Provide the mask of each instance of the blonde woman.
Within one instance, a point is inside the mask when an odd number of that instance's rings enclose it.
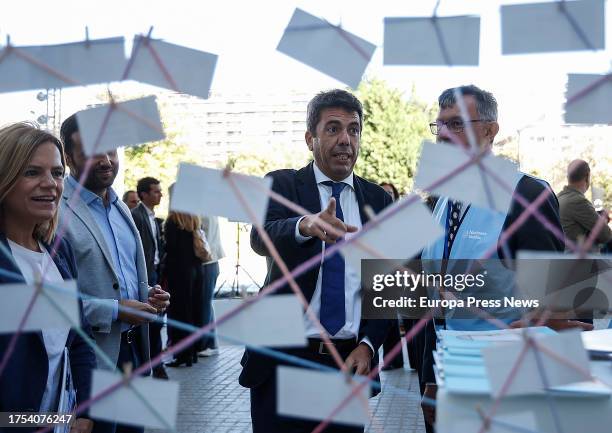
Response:
[[[76,278],[76,266],[70,245],[64,240],[60,240],[55,251],[51,251],[58,219],[58,203],[62,194],[65,163],[63,148],[59,140],[51,134],[29,123],[16,123],[0,129],[0,241],[4,247],[0,253],[0,284],[15,283],[35,283],[42,275],[45,282],[52,283]],[[65,353],[68,354],[78,405],[89,398],[92,372],[96,365],[94,350],[73,330],[66,328],[56,328],[20,334],[9,358],[8,347],[13,334],[0,335],[0,356],[5,366],[0,377],[0,412],[57,412],[60,393],[60,385]],[[71,432],[90,433],[94,423],[81,414],[71,428]],[[83,316],[81,328],[91,336],[91,331]],[[19,432],[37,430],[20,428]],[[10,303],[10,298],[2,301]]]
[[[195,216],[171,211],[166,221],[164,230],[166,250],[163,277],[173,301],[168,310],[168,318],[196,326],[201,321],[202,309],[202,287],[204,283],[204,278],[202,264],[210,260],[210,256],[200,219]],[[193,345],[175,355],[175,360],[167,365],[171,367],[178,367],[184,364],[189,367],[197,360],[197,346]],[[173,345],[188,336],[188,332],[170,326],[168,331],[169,339]]]

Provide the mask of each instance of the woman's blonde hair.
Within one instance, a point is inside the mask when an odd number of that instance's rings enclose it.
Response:
[[[193,246],[195,255],[204,262],[211,260],[210,252],[205,247],[203,239],[199,232],[201,229],[201,219],[197,216],[173,211],[169,211],[167,220],[173,222],[181,229],[192,233],[193,237]],[[169,186],[169,195],[172,195],[174,184]]]
[[[174,222],[181,229],[192,233],[193,239],[193,246],[195,255],[204,262],[209,261],[211,258],[210,253],[206,250],[203,239],[199,232],[201,229],[201,221],[199,217],[183,213],[172,211],[170,211],[168,215],[168,220]]]
[[[0,224],[3,224],[4,214],[4,201],[19,179],[32,158],[37,148],[42,144],[49,142],[53,143],[59,150],[63,167],[65,168],[65,160],[63,147],[59,139],[49,132],[42,130],[38,125],[27,122],[19,122],[0,128]],[[48,243],[52,241],[58,222],[58,211],[49,221],[36,226],[34,234],[35,238]]]

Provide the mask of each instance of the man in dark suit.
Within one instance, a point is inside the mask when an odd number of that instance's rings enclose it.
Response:
[[[368,205],[377,213],[391,203],[391,198],[381,187],[353,174],[353,168],[358,157],[363,119],[362,104],[351,94],[340,89],[319,93],[308,104],[306,142],[315,160],[298,171],[290,169],[280,170],[268,174],[273,180],[272,190],[307,209],[309,214],[302,216],[271,199],[263,226],[290,270],[323,251],[342,237],[327,231],[321,220],[334,227],[341,234],[357,232],[368,219],[363,206]],[[388,320],[361,320],[360,277],[345,262],[339,253],[326,257],[321,266],[315,266],[295,279],[309,303],[309,308],[319,319],[349,369],[363,375],[368,374],[390,325]],[[239,380],[241,385],[251,389],[251,413],[254,433],[293,432],[310,432],[319,423],[281,416],[276,414],[276,367],[281,363],[275,359],[247,349],[241,362],[243,369]],[[285,350],[290,354],[329,366],[336,366],[314,323],[305,314],[304,319],[308,342],[307,347]],[[254,229],[251,233],[251,246],[259,254],[269,258],[266,285],[282,277],[281,269],[273,261],[258,232]],[[331,432],[363,432],[361,427],[332,424],[325,430]],[[288,285],[284,285],[275,293],[293,293]]]
[[[163,255],[163,242],[160,219],[155,217],[154,208],[158,206],[163,195],[161,190],[160,181],[152,177],[144,177],[137,182],[137,192],[140,202],[131,212],[136,226],[140,234],[143,247],[148,278],[148,283],[150,287],[159,284],[160,267],[160,261]],[[162,324],[158,322],[153,322],[149,324],[149,337],[151,357],[157,356],[162,351],[161,332]],[[161,363],[153,369],[153,376],[157,378],[169,379],[164,367]]]

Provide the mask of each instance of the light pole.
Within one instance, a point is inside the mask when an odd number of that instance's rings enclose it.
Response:
[[[53,132],[57,134],[59,127],[57,123],[58,119],[60,119],[61,101],[61,89],[52,88],[41,91],[36,95],[36,99],[41,102],[45,102],[46,104],[45,113],[37,117],[37,122],[42,125],[44,125]],[[49,125],[49,120],[52,119],[53,121],[52,125]],[[50,111],[50,103],[53,105]]]

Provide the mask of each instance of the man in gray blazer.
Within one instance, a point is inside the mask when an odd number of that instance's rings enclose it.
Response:
[[[118,171],[118,157],[116,151],[93,156],[82,188],[78,181],[86,170],[87,158],[84,154],[76,117],[74,114],[63,122],[61,129],[61,136],[64,143],[67,162],[70,169],[70,175],[66,178],[60,209],[61,227],[67,223],[65,236],[73,247],[78,268],[78,285],[80,290],[91,299],[84,299],[84,312],[93,330],[96,343],[117,368],[122,369],[127,362],[136,368],[150,361],[148,327],[149,319],[137,313],[149,313],[153,315],[164,311],[169,304],[169,294],[157,286],[149,288],[144,255],[140,237],[129,210],[113,190],[112,185]],[[108,423],[95,422],[94,432],[142,432],[144,429]],[[103,368],[110,368],[99,355],[97,364]]]

